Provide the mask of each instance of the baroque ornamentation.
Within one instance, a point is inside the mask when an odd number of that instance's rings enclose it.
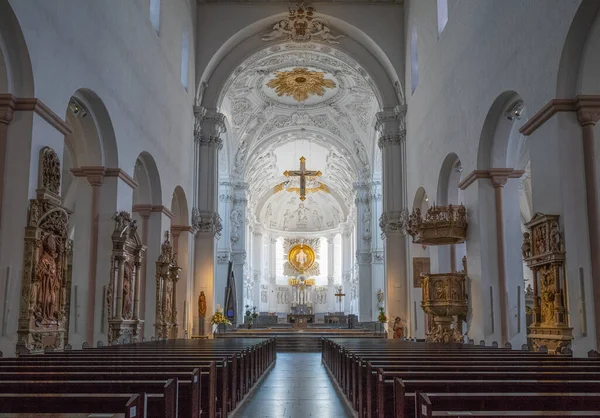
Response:
[[[465,284],[466,273],[461,272],[459,273],[433,274],[422,274],[422,301],[421,305],[426,314],[430,314],[434,316],[434,324],[425,338],[427,342],[444,343],[464,342],[464,336],[462,333],[462,323],[466,321],[468,307]],[[454,328],[451,327],[454,322]]]
[[[197,225],[193,225],[195,230],[199,233],[211,233],[214,237],[219,238],[223,228],[222,220],[219,214],[215,212],[198,212],[199,218]]]
[[[525,262],[533,272],[533,286],[531,298],[533,298],[533,322],[528,328],[528,338],[532,340],[534,350],[538,351],[541,346],[546,346],[550,354],[560,354],[563,349],[569,348],[573,338],[572,329],[569,325],[565,305],[565,297],[567,290],[567,284],[565,266],[566,255],[559,223],[559,216],[536,213],[525,225],[529,231],[523,234],[522,254]]]
[[[380,228],[382,231],[382,239],[386,236],[391,233],[405,233],[404,231],[406,230],[405,223],[403,216],[403,211],[401,212],[385,212],[380,216],[379,223]]]
[[[58,195],[60,187],[60,178],[61,174],[60,161],[57,154],[50,147],[44,147],[41,151],[41,168],[40,172],[41,178],[41,187],[46,190]]]
[[[307,68],[294,68],[293,70],[287,71],[279,71],[275,73],[275,77],[267,83],[267,86],[275,90],[278,96],[292,96],[297,102],[302,102],[308,99],[310,95],[324,96],[326,87],[331,89],[336,87],[336,83],[332,80],[325,78],[326,72],[311,71]]]
[[[141,269],[143,258],[146,248],[141,242],[137,229],[136,221],[132,219],[131,214],[125,211],[115,213],[113,217],[115,224],[112,236],[113,247],[110,272],[109,283],[106,296],[107,312],[109,326],[108,337],[109,344],[121,344],[125,342],[137,342],[140,338],[140,334],[144,321],[140,320],[140,295]]]
[[[413,243],[418,243],[426,245],[441,245],[458,244],[466,241],[467,231],[467,220],[466,209],[463,205],[455,206],[451,205],[445,206],[434,206],[427,210],[425,217],[421,217],[421,212],[419,208],[415,208],[409,218],[408,223],[408,232],[413,238]]]
[[[294,8],[290,7],[288,16],[276,23],[273,27],[271,32],[262,37],[263,41],[269,41],[277,39],[288,39],[297,42],[320,41],[333,44],[338,43],[337,39],[343,37],[343,35],[333,35],[326,24],[325,20],[316,16],[314,7],[306,5],[302,2],[298,2]]]
[[[69,243],[67,230],[70,212],[62,207],[62,200],[58,195],[60,183],[60,164],[56,154],[50,147],[44,147],[40,153],[39,162],[38,197],[30,201],[24,241],[24,255],[21,285],[17,353],[43,353],[44,349],[63,350],[68,326],[67,307],[70,303],[67,290],[68,276]]]

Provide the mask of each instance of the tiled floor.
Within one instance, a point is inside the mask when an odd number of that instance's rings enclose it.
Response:
[[[352,416],[341,399],[321,362],[321,353],[277,353],[277,358],[275,366],[232,418],[305,418],[309,417],[324,418],[346,418]]]

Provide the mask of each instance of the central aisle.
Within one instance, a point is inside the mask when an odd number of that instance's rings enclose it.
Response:
[[[344,418],[353,416],[338,394],[321,361],[321,353],[277,353],[277,359],[274,367],[241,407],[232,417],[237,418],[304,418],[308,417],[329,418]]]

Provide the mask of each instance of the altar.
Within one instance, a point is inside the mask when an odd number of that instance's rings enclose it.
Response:
[[[287,314],[287,322],[293,324],[293,328],[307,328],[308,324],[315,324],[315,314]]]

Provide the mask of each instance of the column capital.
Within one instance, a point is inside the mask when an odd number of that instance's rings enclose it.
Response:
[[[407,231],[409,214],[408,210],[409,209],[405,208],[401,211],[387,212],[383,212],[381,216],[379,221],[379,225],[382,231],[382,237],[398,233],[406,235]]]
[[[106,175],[106,171],[105,167],[101,166],[84,166],[79,168],[74,168],[70,170],[72,174],[76,177],[87,177],[88,182],[93,186],[101,186],[103,182],[104,176]]]
[[[477,180],[480,179],[490,179],[492,184],[495,188],[504,186],[510,178],[519,178],[525,174],[525,170],[516,170],[513,168],[493,168],[486,170],[475,170],[470,173],[459,183],[458,187],[463,190],[467,188]]]
[[[217,252],[216,259],[218,264],[226,264],[230,261],[231,257],[231,252],[228,250],[218,250]]]
[[[220,150],[224,143],[220,137],[221,133],[226,132],[225,115],[214,110],[210,110],[205,108],[195,108],[194,135],[195,141],[201,146],[213,146]]]
[[[402,105],[396,107],[393,109],[383,111],[376,114],[376,118],[375,129],[379,132],[380,136],[378,142],[378,146],[382,149],[387,146],[393,146],[402,144],[406,138],[405,118],[406,112],[406,105]]]
[[[0,123],[4,124],[8,124],[12,121],[14,114],[16,104],[13,96],[9,95],[0,95]]]
[[[192,227],[196,234],[212,234],[215,238],[219,239],[222,229],[223,229],[222,220],[219,214],[215,212],[206,211],[200,212],[197,208],[193,208],[192,213]]]

